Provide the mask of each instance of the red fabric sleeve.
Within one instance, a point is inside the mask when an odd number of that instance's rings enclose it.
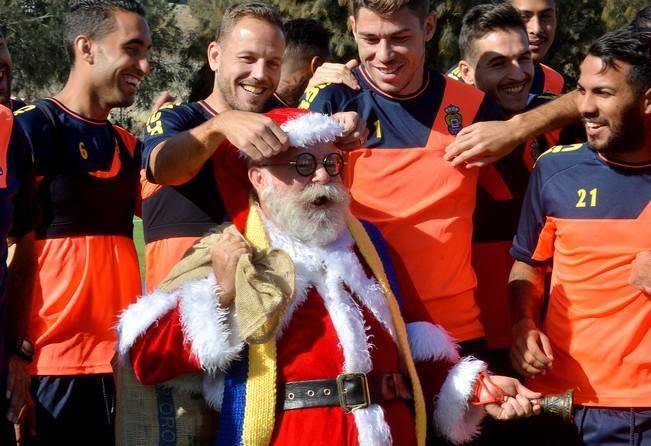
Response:
[[[144,334],[138,338],[131,349],[130,358],[135,375],[141,383],[148,385],[156,384],[185,374],[199,372],[201,368],[198,358],[192,353],[190,344],[185,341],[180,321],[180,315],[177,307],[150,326]]]
[[[416,362],[415,364],[420,381],[426,405],[426,413],[432,415],[434,408],[434,398],[438,395],[443,384],[448,375],[449,370],[454,366],[453,362],[446,360],[438,360],[434,361]]]

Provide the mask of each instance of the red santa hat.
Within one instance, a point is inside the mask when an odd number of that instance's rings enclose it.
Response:
[[[246,161],[235,147],[229,143],[224,143],[218,148],[213,156],[213,161],[218,187],[227,211],[236,227],[243,233],[248,214],[251,185],[248,179],[248,169]],[[264,114],[270,118],[288,135],[290,147],[301,147],[308,148],[316,144],[334,142],[336,138],[342,134],[343,128],[338,123],[328,116],[302,109],[290,108],[278,108]]]

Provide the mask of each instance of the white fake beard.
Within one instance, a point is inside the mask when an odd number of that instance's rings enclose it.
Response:
[[[305,243],[312,243],[322,246],[326,245],[337,239],[346,226],[346,222],[349,211],[350,195],[343,185],[334,183],[325,185],[316,183],[307,184],[302,191],[288,191],[281,194],[277,190],[270,174],[268,174],[269,184],[261,193],[261,199],[272,215],[269,216],[276,226],[289,235]],[[319,206],[312,204],[321,197],[327,199],[329,205]]]

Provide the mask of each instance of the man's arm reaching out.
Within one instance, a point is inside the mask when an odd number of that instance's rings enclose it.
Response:
[[[514,148],[532,138],[554,129],[577,123],[581,117],[576,102],[577,92],[573,91],[546,104],[515,116],[505,121],[491,121],[475,123],[461,130],[454,141],[446,148],[445,159],[451,162],[454,167],[465,163],[467,167],[479,167],[492,163],[509,154]]]
[[[262,114],[230,110],[224,112],[196,127],[175,135],[154,148],[149,161],[149,167],[156,182],[163,185],[176,185],[183,184],[192,179],[224,140],[228,141],[251,158],[256,161],[273,156],[287,149],[288,145],[288,137],[273,120]]]

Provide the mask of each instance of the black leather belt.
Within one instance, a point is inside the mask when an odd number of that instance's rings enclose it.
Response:
[[[340,406],[344,411],[348,412],[355,409],[367,407],[371,404],[398,399],[412,400],[409,381],[401,373],[379,374],[349,373],[338,375],[336,379],[325,379],[291,382],[285,383],[283,410],[288,410],[313,407]]]

